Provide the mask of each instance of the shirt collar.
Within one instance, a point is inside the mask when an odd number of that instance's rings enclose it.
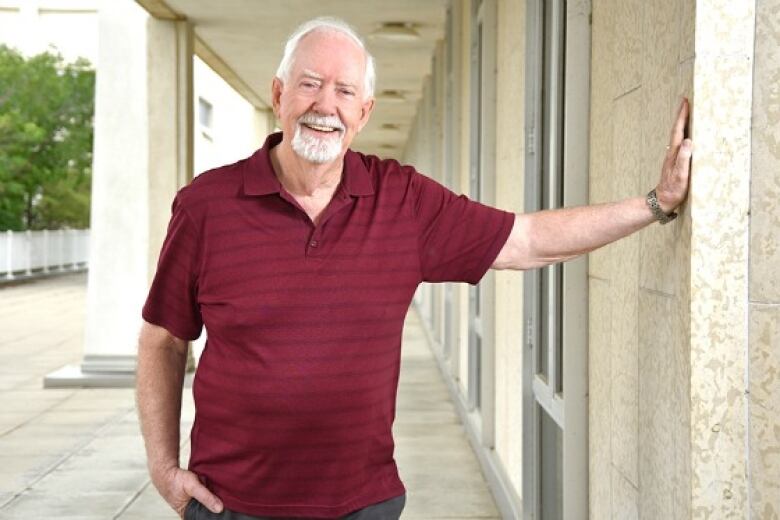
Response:
[[[262,147],[253,154],[246,163],[243,173],[243,190],[246,195],[266,195],[280,192],[281,185],[274,172],[270,156],[270,149],[282,142],[282,132],[269,134]],[[341,184],[348,195],[355,196],[365,196],[374,194],[374,188],[370,174],[359,154],[348,148],[344,158],[344,167]]]

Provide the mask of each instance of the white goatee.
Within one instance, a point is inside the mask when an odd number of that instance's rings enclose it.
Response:
[[[344,125],[337,116],[322,116],[309,112],[300,117],[297,122],[295,132],[291,144],[293,151],[301,157],[311,162],[321,164],[332,161],[338,157],[341,152],[344,130]],[[303,132],[302,128],[304,124],[333,129],[333,136],[319,137],[315,135]]]

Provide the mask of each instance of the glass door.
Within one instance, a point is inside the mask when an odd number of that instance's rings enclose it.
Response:
[[[524,342],[526,346],[524,360],[524,473],[523,477],[524,517],[543,520],[584,519],[588,517],[587,412],[587,258],[580,259],[527,272],[524,276]],[[528,24],[525,203],[527,212],[587,204],[588,125],[590,44],[589,2],[570,0],[529,0],[527,4]]]

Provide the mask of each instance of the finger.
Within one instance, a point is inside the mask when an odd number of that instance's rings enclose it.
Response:
[[[689,172],[690,164],[693,148],[693,142],[689,139],[685,139],[681,145],[675,163],[675,171],[679,182],[684,185],[687,183]]]
[[[195,499],[214,513],[220,513],[223,508],[222,502],[201,483],[195,475],[191,473],[187,477],[184,485],[184,489],[187,494]]]
[[[678,109],[677,118],[673,126],[670,136],[669,144],[670,150],[676,152],[684,137],[684,130],[687,122],[689,111],[689,107],[687,98],[683,98]]]

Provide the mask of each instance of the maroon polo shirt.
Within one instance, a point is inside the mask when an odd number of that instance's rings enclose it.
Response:
[[[393,456],[392,426],[394,422],[403,321],[419,282],[464,281],[475,285],[491,265],[510,233],[514,215],[458,196],[409,166],[352,151],[346,152],[342,181],[316,227],[274,176],[268,150],[281,141],[281,134],[272,134],[255,154],[244,160],[203,173],[177,193],[154,280],[142,312],[143,318],[182,339],[197,339],[204,324],[209,334],[193,384],[196,413],[191,435],[190,469],[232,510],[258,516],[334,518],[405,493]]]

